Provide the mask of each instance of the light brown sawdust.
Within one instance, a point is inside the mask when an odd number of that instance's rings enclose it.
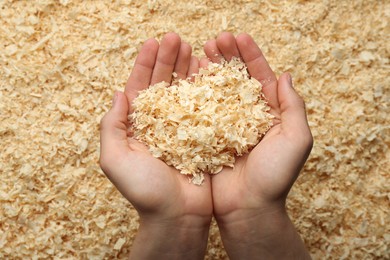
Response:
[[[73,1],[69,0],[23,1],[0,1],[0,150],[0,258],[73,258],[126,259],[138,226],[136,211],[126,202],[102,173],[97,164],[99,143],[98,124],[100,119],[109,108],[113,91],[124,86],[141,42],[150,37],[160,38],[165,32],[174,31],[193,46],[196,55],[202,55],[202,44],[223,30],[250,33],[260,45],[272,67],[279,74],[286,69],[293,74],[296,87],[306,101],[309,120],[315,139],[313,151],[288,199],[288,210],[297,228],[315,259],[390,259],[389,191],[390,153],[389,105],[390,95],[389,68],[390,2],[385,0],[351,1],[244,1],[194,1],[190,3],[164,0],[134,1]],[[216,224],[212,223],[206,259],[226,259]]]
[[[260,82],[250,76],[244,63],[237,57],[228,62],[214,63],[210,62],[206,68],[202,69],[191,78],[183,79],[175,79],[171,85],[164,81],[153,85],[142,91],[138,95],[132,102],[133,113],[128,116],[134,138],[145,144],[153,156],[176,168],[180,173],[188,176],[190,182],[200,186],[204,180],[204,174],[217,174],[225,167],[234,167],[235,156],[242,156],[254,148],[272,125],[273,116],[268,112],[270,108],[261,92],[262,86]]]

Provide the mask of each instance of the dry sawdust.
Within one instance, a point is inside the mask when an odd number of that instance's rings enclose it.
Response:
[[[224,166],[234,167],[235,157],[244,155],[257,145],[262,137],[272,125],[273,116],[267,112],[270,110],[261,91],[262,87],[261,83],[250,76],[244,63],[237,58],[233,58],[230,62],[211,63],[192,78],[184,79],[175,79],[174,83],[170,85],[165,82],[158,83],[140,92],[136,99],[132,102],[134,112],[129,117],[134,138],[146,144],[153,156],[159,158],[167,164],[173,166],[183,174],[187,175],[193,184],[201,185],[204,180],[204,174],[218,174]]]
[[[113,91],[123,88],[140,44],[149,37],[160,37],[168,31],[175,31],[194,47],[195,55],[201,55],[203,43],[223,30],[251,33],[260,45],[272,67],[278,74],[287,70],[293,74],[296,87],[306,101],[309,120],[315,140],[314,149],[288,199],[288,210],[314,259],[390,259],[389,193],[390,153],[389,105],[390,95],[389,68],[390,2],[385,0],[345,1],[330,0],[304,1],[197,0],[190,3],[170,0],[129,1],[74,1],[70,0],[14,1],[0,1],[0,150],[0,259],[74,258],[126,259],[138,226],[136,211],[126,202],[102,173],[97,164],[99,140],[98,121],[109,108]],[[214,221],[210,233],[206,259],[227,259]]]

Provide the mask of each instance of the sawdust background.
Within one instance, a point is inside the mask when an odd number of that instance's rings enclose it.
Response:
[[[112,95],[115,89],[123,89],[139,47],[149,37],[161,38],[164,33],[174,31],[193,46],[195,55],[202,55],[202,44],[225,30],[235,33],[249,32],[262,48],[272,67],[276,72],[290,71],[294,77],[296,87],[306,101],[310,124],[315,140],[313,151],[301,175],[288,197],[288,208],[293,221],[315,259],[388,259],[390,239],[389,210],[389,145],[390,141],[389,118],[389,34],[390,2],[384,0],[358,1],[277,1],[221,0],[171,1],[167,0],[133,1],[15,1],[1,0],[0,6],[0,259],[42,258],[91,258],[98,259],[127,258],[138,226],[137,213],[105,177],[98,166],[99,134],[99,121],[110,106]],[[220,240],[217,227],[213,222],[206,259],[227,259]]]

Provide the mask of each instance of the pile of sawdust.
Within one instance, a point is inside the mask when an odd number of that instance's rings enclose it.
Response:
[[[134,138],[146,144],[153,156],[162,160],[167,164],[173,166],[183,174],[187,175],[192,183],[199,185],[203,183],[205,174],[216,174],[222,170],[224,166],[234,167],[235,156],[240,156],[247,153],[256,145],[272,125],[273,116],[268,112],[270,109],[261,93],[262,87],[260,82],[250,76],[244,63],[237,58],[233,58],[230,62],[224,61],[220,63],[209,63],[208,67],[200,70],[198,74],[194,75],[193,80],[187,79],[178,79],[170,86],[165,82],[158,83],[140,92],[136,99],[132,103],[134,111],[129,117]]]
[[[97,163],[99,146],[98,126],[100,119],[109,108],[114,89],[123,89],[140,44],[149,37],[160,37],[168,31],[174,31],[193,46],[196,55],[201,56],[203,43],[225,29],[234,33],[247,32],[258,42],[272,67],[279,74],[287,69],[294,76],[296,88],[306,101],[309,121],[315,140],[313,151],[290,195],[287,204],[292,219],[314,258],[319,259],[390,259],[389,190],[390,156],[389,97],[389,1],[338,1],[334,0],[318,1],[214,1],[198,0],[187,3],[170,0],[96,1],[49,0],[43,1],[5,1],[0,1],[0,138],[1,142],[0,167],[0,259],[41,258],[126,258],[138,227],[137,213],[103,175]],[[212,223],[206,259],[226,259],[215,222]]]

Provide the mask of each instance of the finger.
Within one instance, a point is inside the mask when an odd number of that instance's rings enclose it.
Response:
[[[128,117],[128,102],[126,96],[121,92],[116,92],[114,95],[113,104],[112,108],[108,111],[106,115],[102,118],[100,126],[100,141],[101,145],[100,150],[100,164],[103,170],[106,174],[110,174],[110,166],[115,165],[118,161],[122,157],[128,153],[129,149],[127,139]]]
[[[191,62],[191,58],[192,50],[190,45],[186,43],[182,42],[180,46],[180,48],[176,61],[174,69],[174,71],[177,75],[178,80],[179,79],[184,79],[187,77],[187,73],[189,69]]]
[[[250,35],[244,33],[237,36],[236,39],[237,45],[243,60],[246,64],[248,70],[251,76],[258,80],[263,86],[263,92],[272,108],[278,108],[279,106],[277,94],[277,79],[274,73],[270,67],[263,54],[258,46],[254,41]]]
[[[305,105],[303,100],[296,92],[293,87],[292,83],[291,74],[285,73],[279,78],[278,89],[278,94],[281,112],[281,119],[282,129],[283,133],[291,137],[290,140],[294,140],[301,145],[306,146],[311,146],[313,141],[308,123],[305,109]]]
[[[137,57],[132,71],[126,85],[125,89],[125,93],[130,105],[133,99],[137,96],[139,91],[147,88],[150,84],[151,79],[156,60],[157,54],[159,47],[158,42],[154,39],[148,39],[143,45]]]
[[[151,85],[164,81],[170,83],[172,78],[172,74],[174,71],[176,60],[180,49],[181,41],[180,37],[175,33],[167,33],[163,38],[160,45],[158,52],[156,61],[153,72],[151,81]]]
[[[187,77],[191,79],[192,80],[194,75],[199,73],[199,59],[197,57],[193,56],[192,55],[190,62],[189,69],[188,67]]]
[[[202,57],[199,62],[199,68],[207,68],[208,65],[210,61],[207,57]]]
[[[240,57],[240,53],[237,46],[236,41],[236,39],[232,33],[227,32],[223,32],[217,37],[216,42],[217,46],[225,60],[229,61],[234,57]]]
[[[248,70],[253,78],[254,76],[258,80],[265,86],[273,82],[277,81],[276,77],[274,73],[270,67],[263,54],[258,46],[254,41],[250,35],[244,33],[237,36],[236,41],[237,39],[237,45],[244,62],[247,64]]]
[[[222,55],[219,49],[218,49],[216,40],[210,40],[206,42],[204,46],[204,51],[206,55],[209,59],[212,62],[216,63],[220,63],[222,59]]]

